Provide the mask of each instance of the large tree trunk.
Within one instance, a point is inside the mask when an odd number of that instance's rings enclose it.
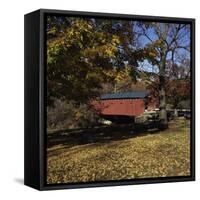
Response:
[[[166,100],[165,83],[165,59],[164,59],[160,67],[159,80],[159,106],[160,112],[159,119],[160,117],[161,128],[168,128],[167,112],[166,109]]]

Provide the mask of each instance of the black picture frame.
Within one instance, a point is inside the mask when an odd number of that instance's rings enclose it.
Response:
[[[93,187],[106,186],[125,185],[157,183],[188,181],[195,181],[195,19],[185,18],[164,17],[150,16],[143,16],[124,14],[102,13],[89,12],[69,11],[55,10],[41,9],[25,15],[24,20],[24,64],[24,102],[25,100],[24,109],[25,107],[24,116],[24,184],[33,188],[40,190],[67,189],[68,188],[80,188]],[[106,181],[86,183],[60,184],[49,185],[45,184],[46,170],[46,107],[45,103],[46,93],[46,66],[45,62],[46,56],[45,18],[46,14],[61,15],[78,17],[92,17],[114,19],[131,19],[149,21],[183,23],[187,23],[191,25],[191,89],[191,106],[192,110],[191,121],[191,141],[190,145],[191,171],[190,176],[178,177],[151,178],[128,180]]]

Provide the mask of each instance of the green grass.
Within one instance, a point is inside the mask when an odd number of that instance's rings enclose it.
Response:
[[[65,144],[57,144],[47,149],[47,184],[61,183],[84,182],[127,179],[174,176],[186,176],[190,175],[190,135],[189,126],[190,128],[189,120],[181,119],[180,118],[169,123],[169,129],[161,132],[151,132],[140,134],[129,138],[118,140],[112,140],[102,143],[94,143],[72,146],[72,147]]]

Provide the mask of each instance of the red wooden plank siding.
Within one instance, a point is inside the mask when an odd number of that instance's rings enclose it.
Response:
[[[144,112],[144,100],[142,99],[109,99],[107,100],[102,100],[94,102],[93,104],[95,107],[95,108],[99,110],[100,114],[105,115],[119,115],[134,116],[138,116]]]

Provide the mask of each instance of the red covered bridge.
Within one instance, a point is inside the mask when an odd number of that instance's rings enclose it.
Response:
[[[95,107],[103,117],[112,121],[116,119],[121,119],[127,120],[131,118],[132,119],[136,116],[138,116],[144,112],[145,108],[145,97],[149,94],[145,91],[135,91],[133,92],[127,92],[119,93],[105,94],[101,96],[99,101],[95,101],[94,105]]]

